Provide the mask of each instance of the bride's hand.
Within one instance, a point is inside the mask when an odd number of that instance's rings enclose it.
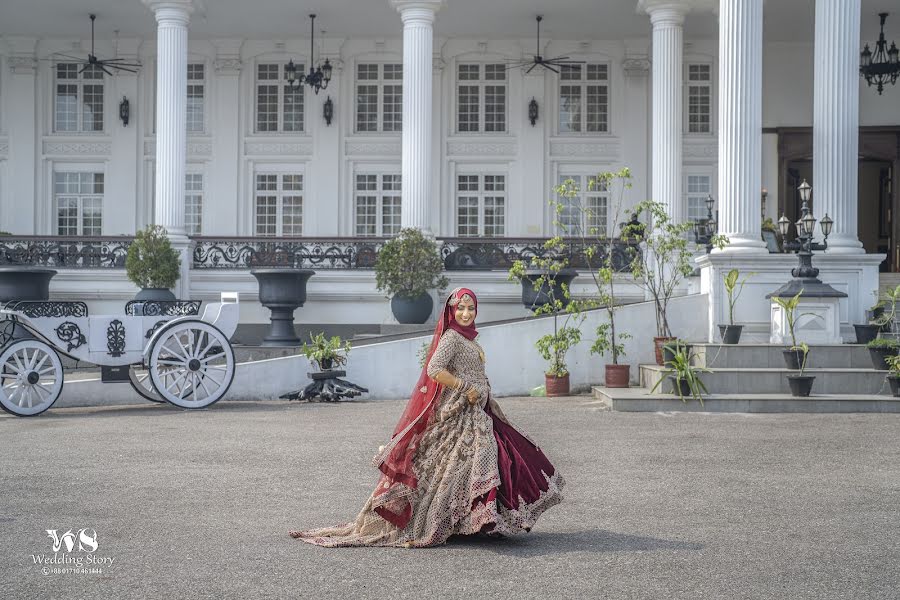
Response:
[[[466,392],[466,394],[468,401],[471,405],[475,405],[478,401],[481,395],[479,391],[473,387]]]

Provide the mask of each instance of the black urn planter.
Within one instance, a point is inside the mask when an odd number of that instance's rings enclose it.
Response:
[[[869,353],[875,370],[888,370],[889,366],[887,365],[886,358],[889,356],[896,355],[898,351],[898,348],[884,347],[879,347],[875,348],[869,348]]]
[[[420,295],[412,298],[400,296],[393,296],[391,299],[391,309],[394,316],[400,324],[424,324],[428,319],[433,309],[433,299],[429,293],[425,292]]]
[[[721,339],[723,344],[738,344],[741,336],[743,325],[722,325],[718,325]]]
[[[900,397],[900,376],[894,375],[888,375],[887,378],[893,397]]]
[[[791,395],[797,397],[808,397],[810,394],[812,386],[814,382],[815,376],[803,375],[787,375],[788,383],[791,391]]]
[[[798,349],[783,349],[783,354],[787,368],[794,370],[799,370],[804,359],[802,350]],[[809,352],[807,352],[806,362],[808,367],[809,359]]]
[[[670,374],[669,379],[671,383],[671,393],[679,396],[683,398],[692,397],[692,393],[689,382],[684,379],[678,379]]]
[[[854,324],[856,335],[856,344],[867,344],[876,338],[881,328],[880,326],[867,324]]]
[[[56,270],[47,268],[24,266],[6,266],[0,268],[0,302],[6,302],[18,300],[49,300],[49,282],[57,274]]]
[[[251,269],[251,273],[258,281],[260,303],[271,311],[269,334],[263,339],[262,346],[297,346],[301,342],[294,329],[294,311],[305,304],[307,280],[316,272],[309,269],[279,268]]]
[[[169,288],[143,288],[135,295],[134,300],[141,301],[176,301],[176,296]]]
[[[562,288],[562,284],[570,285],[578,273],[574,268],[562,268],[553,277],[552,285],[545,279],[539,289],[535,290],[535,281],[543,275],[548,275],[547,271],[540,269],[526,269],[525,276],[521,279],[522,291],[522,302],[525,308],[535,311],[541,306],[551,303],[551,290],[554,297],[561,301],[564,307],[570,302],[565,298]]]

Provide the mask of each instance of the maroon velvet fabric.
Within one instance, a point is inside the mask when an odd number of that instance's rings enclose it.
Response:
[[[500,486],[473,500],[472,508],[476,507],[479,503],[487,503],[496,498],[508,509],[519,509],[519,495],[526,504],[534,503],[540,496],[541,492],[549,488],[542,471],[551,477],[555,472],[555,468],[541,451],[516,430],[493,414],[488,404],[484,409],[492,417],[494,433],[498,448],[498,464],[501,482]],[[493,525],[482,527],[482,531],[491,531]]]

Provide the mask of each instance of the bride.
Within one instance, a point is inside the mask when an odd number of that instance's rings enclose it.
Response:
[[[427,360],[411,397],[389,443],[379,448],[371,463],[382,472],[381,479],[354,521],[342,525],[290,532],[291,536],[319,546],[370,546],[423,547],[443,544],[452,535],[512,535],[530,531],[543,511],[561,502],[564,480],[534,442],[510,423],[492,396],[484,368],[485,354],[476,340],[477,297],[469,288],[457,288],[447,298],[434,332]]]

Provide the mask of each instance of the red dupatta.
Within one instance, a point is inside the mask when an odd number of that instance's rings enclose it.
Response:
[[[410,501],[418,482],[412,467],[413,456],[424,431],[438,402],[444,386],[427,376],[427,367],[444,332],[452,327],[470,340],[478,334],[474,323],[464,327],[455,320],[454,308],[463,295],[469,295],[474,302],[477,316],[477,297],[469,288],[455,288],[445,300],[441,316],[436,325],[427,357],[410,399],[393,433],[391,440],[373,457],[372,464],[383,473],[373,498],[373,510],[387,521],[402,529],[406,526],[412,514],[412,506]]]

